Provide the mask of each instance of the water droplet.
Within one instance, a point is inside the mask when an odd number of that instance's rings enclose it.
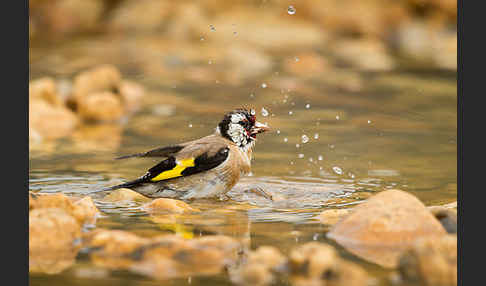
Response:
[[[311,158],[313,157],[309,158],[309,162],[313,162],[313,158]]]
[[[262,88],[266,88],[267,86],[267,84],[266,83],[262,83],[261,86]]]
[[[302,154],[298,154],[298,158],[304,158],[304,154],[300,153]]]
[[[210,23],[209,27],[212,32],[216,31],[215,27],[211,24]]]
[[[282,132],[279,130],[277,130],[277,134],[280,134]]]
[[[293,165],[295,163],[292,161],[290,161],[290,165]]]
[[[293,111],[289,111],[289,115],[292,115],[293,113]]]
[[[189,124],[188,127],[191,128],[194,126],[191,124]]]
[[[200,37],[200,41],[204,41],[206,39],[204,37]]]
[[[288,142],[288,138],[284,138],[283,142],[284,140],[284,142]]]
[[[308,136],[304,134],[301,138],[302,138],[302,143],[304,143],[304,144],[308,142],[309,141],[309,137]]]
[[[330,143],[329,148],[334,149],[335,147],[332,143],[331,145]]]
[[[371,120],[368,120],[367,123],[370,124],[371,122]]]
[[[295,57],[295,61],[298,62],[299,60],[299,58],[297,57]]]
[[[336,119],[337,120],[341,119],[340,118],[337,114]]]
[[[336,166],[332,168],[335,173],[339,175],[342,175],[343,172],[341,168]]]
[[[323,156],[321,155],[319,155],[318,158],[319,161],[322,161],[323,160]]]
[[[295,8],[291,5],[288,7],[288,14],[291,15],[295,14],[296,12]]]
[[[254,98],[254,94],[252,92],[250,95],[251,98]]]
[[[352,173],[348,173],[349,177],[350,177],[354,179],[355,177],[356,176]]]
[[[319,138],[319,134],[317,133],[314,134],[314,139],[318,140],[317,139]]]
[[[300,144],[298,142],[296,145],[296,148],[299,148],[300,146]]]
[[[310,104],[306,104],[305,108],[308,109],[310,108]]]
[[[266,117],[267,116],[269,115],[269,112],[263,107],[262,106],[261,112],[262,116]]]

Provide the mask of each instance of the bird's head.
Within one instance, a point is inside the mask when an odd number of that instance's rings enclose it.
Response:
[[[218,125],[217,130],[222,136],[232,141],[240,147],[245,148],[249,146],[253,146],[256,139],[256,135],[263,132],[270,130],[269,126],[256,121],[256,114],[255,110],[251,109],[250,110],[244,109],[237,109],[225,114],[223,119]]]

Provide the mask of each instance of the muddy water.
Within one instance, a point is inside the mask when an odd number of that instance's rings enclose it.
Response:
[[[264,76],[233,83],[222,80],[217,72],[224,72],[224,66],[210,65],[206,62],[194,64],[210,75],[206,83],[187,81],[178,74],[170,75],[148,74],[111,55],[107,61],[118,65],[126,78],[134,80],[144,85],[148,91],[140,111],[117,124],[83,125],[71,137],[31,144],[30,149],[29,189],[33,191],[48,193],[60,192],[74,196],[80,196],[102,187],[140,176],[157,161],[150,159],[113,160],[114,156],[149,150],[158,146],[191,140],[211,133],[225,111],[242,106],[256,108],[259,120],[273,126],[273,132],[259,136],[255,151],[251,175],[243,179],[224,199],[194,201],[190,204],[202,210],[201,214],[171,218],[153,218],[140,209],[140,203],[116,204],[102,201],[103,194],[92,195],[104,215],[97,221],[96,227],[128,230],[146,236],[175,232],[188,237],[219,233],[247,240],[251,248],[272,244],[286,254],[291,247],[313,240],[334,243],[325,238],[327,227],[316,220],[315,216],[325,209],[351,207],[374,193],[386,189],[397,188],[413,193],[428,206],[457,200],[456,165],[457,130],[456,119],[456,73],[404,68],[389,72],[364,73],[344,68],[311,77],[286,74],[278,65]],[[73,266],[57,275],[30,274],[31,285],[103,285],[107,283],[129,285],[161,285],[156,280],[126,272],[110,272],[94,267],[81,252]],[[62,46],[54,51],[39,47],[31,50],[31,78],[49,75],[68,78],[80,69],[100,60],[76,46],[70,49]],[[231,283],[225,274],[207,277],[188,277],[172,280],[170,285],[227,285]],[[357,258],[338,247],[342,256],[362,265],[385,286],[390,272]],[[87,62],[72,63],[74,57],[88,58]],[[335,72],[343,75],[341,79],[329,81]],[[248,190],[254,187],[263,189],[266,195]],[[260,114],[263,106],[268,112],[267,117]]]

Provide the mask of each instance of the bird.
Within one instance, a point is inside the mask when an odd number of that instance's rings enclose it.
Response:
[[[255,145],[257,134],[269,131],[271,127],[256,120],[255,109],[237,108],[225,114],[217,126],[213,134],[191,141],[179,144],[171,145],[136,154],[126,155],[116,158],[118,160],[132,158],[162,158],[160,162],[148,170],[145,174],[134,180],[99,190],[94,192],[110,191],[122,188],[128,188],[150,198],[196,199],[201,198],[219,197],[229,191],[239,180],[243,176],[250,172],[253,149]]]

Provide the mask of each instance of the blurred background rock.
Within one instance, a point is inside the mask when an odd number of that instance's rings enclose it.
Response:
[[[319,47],[323,55],[334,56],[339,63],[367,70],[389,70],[402,63],[398,59],[405,59],[408,63],[429,64],[441,69],[456,70],[457,37],[456,32],[457,2],[452,0],[367,0],[320,0],[274,1],[270,0],[248,1],[239,0],[227,1],[210,0],[194,1],[142,0],[30,0],[29,33],[32,46],[50,39],[59,43],[78,36],[90,34],[110,37],[112,42],[135,37],[140,40],[132,43],[144,49],[140,53],[149,56],[157,52],[170,52],[178,55],[178,60],[173,60],[171,64],[175,66],[205,60],[212,54],[222,54],[226,56],[216,64],[229,66],[228,77],[236,83],[243,77],[268,71],[275,63],[271,61],[272,54],[298,49]],[[209,77],[195,68],[186,70],[189,77],[196,81],[206,81]],[[206,54],[192,51],[191,46],[203,40],[207,45]],[[105,43],[98,43],[93,49],[102,48]],[[133,48],[128,42],[124,52]],[[151,67],[147,63],[146,72],[152,72]],[[162,75],[168,71],[159,70]]]

